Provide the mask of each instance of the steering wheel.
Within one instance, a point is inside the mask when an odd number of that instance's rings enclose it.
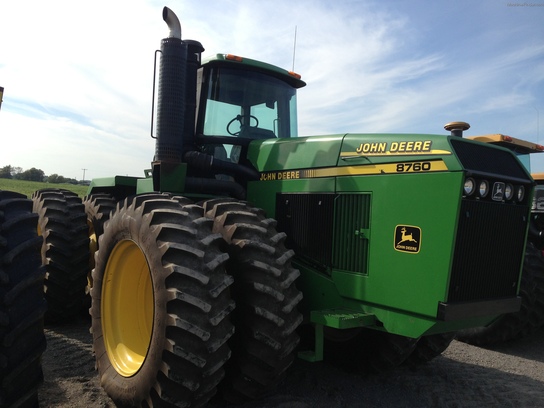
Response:
[[[237,115],[236,117],[229,121],[226,128],[227,132],[231,135],[235,136],[239,136],[243,126],[242,122],[243,116],[241,115]],[[231,125],[237,120],[240,124],[240,130],[233,132],[230,129]],[[250,124],[249,127],[258,127],[259,123],[258,118],[253,115],[249,115],[250,121],[251,123],[251,119],[252,119],[256,122],[253,126]]]

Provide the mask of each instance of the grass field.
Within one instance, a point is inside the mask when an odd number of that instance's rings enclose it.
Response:
[[[25,181],[21,180],[16,180],[0,178],[0,190],[5,190],[18,192],[23,194],[30,198],[33,192],[37,190],[48,188],[56,188],[69,190],[77,194],[82,197],[87,193],[88,186],[68,184],[55,184],[40,182]]]

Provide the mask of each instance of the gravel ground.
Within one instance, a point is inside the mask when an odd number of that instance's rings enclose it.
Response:
[[[489,348],[479,348],[456,341],[439,357],[428,363],[413,369],[404,366],[383,374],[361,375],[353,374],[323,363],[312,364],[297,360],[291,369],[285,383],[269,398],[236,406],[240,408],[296,408],[385,407],[408,408],[437,407],[544,407],[544,329],[530,337]],[[88,321],[83,319],[72,325],[49,327],[45,330],[49,346],[43,356],[44,383],[39,391],[40,407],[75,408],[114,407],[113,403],[101,388],[95,371]],[[221,404],[213,403],[210,408],[226,407]]]

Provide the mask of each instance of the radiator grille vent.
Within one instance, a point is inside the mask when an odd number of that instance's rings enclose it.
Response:
[[[361,194],[357,195],[342,195],[337,198],[336,203],[334,234],[333,268],[364,273],[367,273],[367,267],[369,240],[368,231],[366,231],[370,226],[370,194]]]
[[[331,264],[331,253],[333,234],[333,214],[335,194],[278,194],[276,204],[276,218],[278,222],[278,230],[285,232],[287,236],[286,245],[294,250],[298,256],[311,261],[320,269],[328,269]]]
[[[332,268],[365,273],[367,269],[368,249],[368,232],[370,216],[370,194],[334,194],[278,194],[276,204],[276,218],[278,222],[278,230],[285,232],[287,236],[286,245],[295,250],[298,256],[305,259],[323,271],[329,272]]]
[[[463,200],[460,215],[453,267],[448,298],[448,302],[479,300],[515,296],[520,265],[522,260],[524,240],[527,223],[527,208],[523,206],[507,205],[498,203],[470,200]]]

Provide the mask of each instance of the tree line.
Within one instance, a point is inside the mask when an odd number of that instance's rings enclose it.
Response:
[[[21,180],[43,182],[47,182],[55,184],[67,183],[70,184],[80,184],[85,183],[72,178],[67,178],[57,174],[53,174],[46,176],[44,171],[33,167],[27,170],[24,170],[20,167],[8,165],[0,168],[0,178],[12,179]]]

